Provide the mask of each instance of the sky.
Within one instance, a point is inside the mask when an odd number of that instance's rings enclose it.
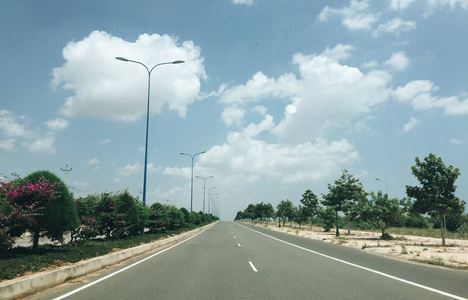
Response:
[[[114,59],[121,57],[140,62],[150,69],[157,64],[183,59],[186,63],[158,65],[151,73],[146,203],[158,202],[191,209],[191,157],[180,153],[193,155],[207,151],[194,157],[193,210],[209,212],[208,189],[214,204],[210,209],[224,220],[231,220],[250,203],[272,203],[274,207],[282,200],[290,199],[296,206],[307,188],[320,197],[345,169],[361,181],[366,191],[388,191],[390,197],[406,197],[405,186],[419,184],[410,171],[416,157],[423,158],[432,152],[461,170],[456,197],[468,201],[468,0],[350,0],[324,1],[302,0],[136,0],[131,3],[123,0],[60,1],[56,0],[0,0],[0,177],[7,182],[14,172],[23,177],[37,170],[49,170],[65,180],[76,198],[95,193],[127,191],[142,199],[145,146],[148,73],[142,65]]]

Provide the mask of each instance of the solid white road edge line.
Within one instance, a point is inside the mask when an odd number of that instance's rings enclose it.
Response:
[[[255,267],[251,261],[249,261],[249,263],[254,272],[258,272],[258,271]]]
[[[414,286],[436,293],[455,299],[462,300],[468,300],[468,299],[439,290],[426,286],[410,281],[391,275],[372,269],[368,268],[349,262],[318,252],[309,249],[287,242],[264,233],[260,232],[237,223],[236,224],[247,229],[265,236],[283,243],[297,248],[306,251],[319,255],[332,260],[358,268],[392,279]]]
[[[88,284],[79,288],[68,293],[53,299],[54,300],[60,300],[70,296],[76,293],[94,285],[111,277],[118,274],[139,264],[154,257],[171,249],[197,236],[218,223],[215,223],[215,224],[192,236],[180,242],[160,251],[150,256],[128,266],[115,272],[108,275]]]

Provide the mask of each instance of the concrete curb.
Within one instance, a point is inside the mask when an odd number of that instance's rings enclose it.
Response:
[[[60,284],[72,279],[97,271],[146,252],[153,250],[172,244],[196,234],[201,231],[210,227],[218,222],[214,222],[205,226],[178,235],[135,247],[108,254],[104,256],[94,258],[74,264],[75,265],[60,267],[55,270],[37,273],[30,276],[7,281],[0,284],[0,299],[16,299],[42,291]]]

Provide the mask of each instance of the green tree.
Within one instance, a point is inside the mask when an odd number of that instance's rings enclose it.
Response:
[[[327,232],[329,232],[332,227],[333,229],[333,225],[335,221],[335,216],[336,210],[332,207],[327,207],[325,208],[321,206],[318,206],[316,212],[317,210],[317,215],[320,220],[321,225],[323,229]]]
[[[303,206],[299,205],[296,207],[294,207],[294,221],[299,224],[299,229],[300,229],[302,224],[307,221],[308,217],[309,219],[309,214],[307,210],[308,209]]]
[[[381,239],[391,238],[385,234],[385,230],[394,225],[398,223],[399,219],[402,217],[403,209],[400,205],[400,200],[397,198],[389,199],[387,194],[383,195],[381,191],[376,194],[373,192],[370,193],[370,199],[366,198],[361,199],[359,204],[359,208],[361,217],[364,221],[368,222],[375,227],[380,229],[382,234]]]
[[[310,216],[311,224],[312,227],[312,218],[316,215],[316,211],[319,201],[317,196],[309,189],[308,190],[307,189],[303,195],[302,193],[302,198],[300,201],[303,205],[303,214],[307,215],[309,218]]]
[[[138,203],[136,198],[134,198],[126,189],[125,191],[117,194],[114,197],[117,210],[117,213],[123,215],[124,217],[125,226],[123,234],[127,236],[133,236],[137,235],[142,232],[143,226],[140,221],[140,212]]]
[[[248,220],[253,221],[255,218],[255,212],[256,206],[253,204],[249,204],[247,208],[244,211],[243,216],[244,214],[244,219],[250,219]]]
[[[67,186],[63,183],[61,179],[51,172],[44,170],[36,171],[28,175],[25,179],[26,181],[34,184],[43,180],[54,184],[55,186],[54,197],[51,198],[45,206],[43,212],[35,218],[37,223],[32,229],[33,237],[33,249],[37,249],[41,231],[46,236],[52,240],[63,242],[64,241],[63,234],[68,231],[71,231],[78,226],[78,219],[73,197],[69,191]]]
[[[416,156],[415,163],[411,168],[412,174],[417,178],[422,186],[406,186],[406,192],[408,196],[415,199],[411,208],[412,212],[427,213],[433,217],[439,217],[441,228],[442,245],[445,246],[445,235],[443,223],[444,216],[457,216],[463,213],[465,202],[455,196],[456,187],[455,182],[460,174],[460,170],[452,165],[446,167],[441,158],[431,153],[422,161]]]
[[[192,223],[190,212],[184,207],[182,207],[179,209],[182,214],[184,218],[184,222],[187,223],[185,224]]]
[[[292,202],[291,201],[287,199],[288,200],[282,200],[277,206],[277,215],[279,219],[279,223],[281,219],[283,223],[283,228],[285,225],[285,223],[287,219],[294,215],[294,211]]]
[[[365,194],[361,182],[352,175],[348,173],[348,170],[344,169],[339,179],[335,180],[334,185],[328,184],[329,193],[327,195],[323,195],[324,200],[322,202],[323,205],[329,206],[335,208],[336,218],[336,236],[339,236],[338,211],[349,212],[352,206],[353,202],[355,202],[362,198]],[[349,218],[348,220],[348,233],[349,231]]]
[[[168,228],[169,224],[169,218],[167,214],[167,212],[165,208],[162,204],[158,203],[155,203],[150,206],[150,210],[148,218],[146,225],[149,229],[150,233],[156,233],[161,232]]]

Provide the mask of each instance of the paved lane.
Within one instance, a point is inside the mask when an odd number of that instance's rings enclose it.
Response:
[[[283,299],[458,299],[468,296],[468,273],[406,263],[365,253],[361,251],[315,241],[230,222],[219,222],[214,226],[194,237],[180,244],[154,256],[146,255],[147,260],[88,287],[84,284],[65,285],[34,296],[30,299],[51,299],[73,292],[64,299]],[[373,269],[408,281],[415,280],[418,284],[437,289],[433,291],[377,274],[367,269]],[[329,258],[311,251],[322,253],[364,267],[362,268]],[[135,262],[135,260],[119,267],[120,271]],[[101,275],[109,275],[118,269],[113,269]],[[86,287],[76,293],[73,289]],[[445,280],[454,281],[449,284],[443,284]],[[449,294],[444,295],[438,289]]]

